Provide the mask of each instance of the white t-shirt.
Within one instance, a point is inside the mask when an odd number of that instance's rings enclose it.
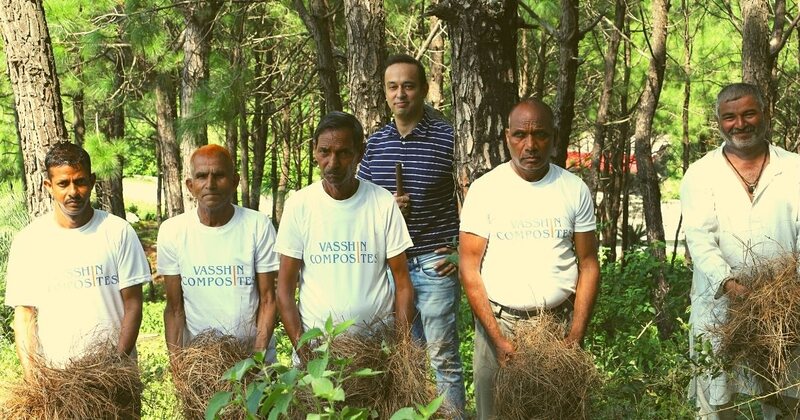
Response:
[[[70,358],[78,358],[96,342],[109,340],[116,344],[124,312],[120,290],[149,281],[151,274],[143,249],[134,230],[125,220],[100,210],[95,210],[92,219],[80,228],[71,229],[59,227],[52,212],[36,219],[16,236],[10,252],[7,274],[6,304],[10,306],[29,306],[37,308],[37,330],[40,346],[39,352],[52,366],[63,366]]]
[[[299,309],[304,329],[323,326],[330,314],[336,323],[355,318],[357,323],[389,318],[393,312],[394,296],[387,274],[387,260],[400,254],[413,245],[406,226],[391,193],[367,181],[360,181],[357,193],[345,200],[334,200],[324,190],[320,181],[298,191],[287,201],[280,227],[276,249],[281,254],[303,261],[299,286]]]
[[[258,287],[255,274],[277,271],[279,264],[278,256],[274,251],[275,231],[268,217],[262,213],[234,205],[234,215],[224,226],[210,227],[201,223],[195,210],[186,212],[162,223],[158,235],[157,269],[161,275],[180,275],[186,318],[186,342],[207,328],[244,339],[253,339],[256,334],[256,317],[259,301]],[[270,350],[274,349],[274,341],[270,346]]]
[[[460,230],[475,234],[488,240],[481,269],[481,273],[489,299],[502,305],[521,310],[558,306],[574,292],[578,276],[577,262],[573,249],[573,233],[595,231],[595,218],[592,199],[588,187],[580,178],[553,164],[543,179],[530,183],[516,174],[509,163],[505,163],[482,176],[471,185],[462,209]]]

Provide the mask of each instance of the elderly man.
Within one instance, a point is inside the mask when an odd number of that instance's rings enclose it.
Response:
[[[690,166],[682,182],[681,197],[685,233],[694,268],[693,272],[690,350],[694,356],[696,341],[709,340],[715,349],[719,349],[719,340],[709,332],[726,319],[729,299],[748,293],[747,288],[736,280],[737,271],[757,261],[800,249],[800,156],[769,144],[766,137],[768,124],[764,116],[764,103],[759,89],[752,85],[737,82],[723,88],[717,98],[715,111],[724,143]],[[735,410],[730,408],[732,395],[736,393],[756,393],[743,375],[717,375],[708,371],[695,377],[690,386],[690,397],[695,398],[700,418],[735,418]],[[763,405],[765,418],[774,418],[777,411],[773,406]],[[796,406],[796,390],[787,395],[786,402]]]
[[[314,156],[322,175],[321,180],[298,191],[287,200],[279,231],[276,249],[281,254],[278,284],[278,303],[282,320],[288,335],[295,348],[303,331],[316,327],[323,327],[329,315],[336,323],[353,319],[361,326],[380,320],[389,320],[393,317],[399,331],[409,327],[413,314],[413,292],[408,273],[405,252],[412,244],[398,207],[389,192],[367,181],[360,181],[355,178],[356,168],[364,148],[362,126],[352,115],[333,111],[324,117],[314,132]],[[301,360],[308,356],[307,349],[298,349]],[[387,271],[391,271],[394,287],[387,281]],[[295,292],[299,286],[299,306],[295,299]]]
[[[165,311],[165,326],[166,340],[171,355],[203,330],[215,330],[224,335],[231,335],[252,343],[253,351],[266,351],[267,361],[275,361],[273,332],[276,321],[275,280],[278,264],[277,254],[273,251],[275,231],[267,215],[234,205],[230,202],[240,181],[230,154],[223,146],[207,145],[197,149],[191,156],[191,178],[186,180],[186,186],[197,201],[197,208],[163,222],[158,235],[158,271],[164,275],[167,300]]]
[[[586,184],[576,176],[550,162],[554,136],[553,115],[549,106],[536,99],[526,99],[514,106],[510,112],[506,140],[512,160],[497,167],[474,182],[467,195],[461,214],[460,239],[460,272],[462,284],[476,319],[475,326],[474,377],[478,419],[488,419],[494,416],[493,396],[495,376],[498,368],[512,358],[517,350],[509,339],[517,322],[533,319],[544,311],[565,318],[572,312],[571,324],[565,342],[579,346],[585,334],[599,286],[599,268],[592,198]]]
[[[43,183],[54,201],[53,211],[36,219],[19,233],[13,243],[9,258],[7,277],[6,305],[15,307],[14,327],[17,352],[25,374],[30,376],[38,355],[49,365],[61,367],[71,359],[79,358],[94,345],[111,340],[121,354],[135,355],[135,345],[142,317],[142,284],[150,280],[151,274],[143,249],[133,228],[123,219],[91,207],[90,198],[96,179],[91,167],[91,160],[85,150],[72,143],[60,142],[53,146],[44,158],[47,176]]]
[[[425,111],[424,102],[428,89],[424,68],[419,61],[410,56],[402,54],[389,57],[384,74],[384,89],[387,102],[393,114],[393,120],[369,138],[357,177],[370,181],[392,192],[405,218],[414,246],[407,250],[408,267],[415,294],[415,306],[418,312],[412,327],[415,338],[427,343],[431,362],[436,372],[438,390],[445,395],[445,403],[458,412],[464,412],[465,396],[456,317],[460,300],[460,288],[456,267],[446,258],[454,250],[450,248],[458,233],[458,217],[455,199],[455,186],[452,173],[454,149],[453,128],[448,124]],[[405,192],[398,195],[395,166],[399,162],[402,166]]]

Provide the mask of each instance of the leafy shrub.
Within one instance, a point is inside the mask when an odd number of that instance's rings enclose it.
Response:
[[[661,340],[655,324],[655,309],[651,304],[654,287],[653,277],[660,264],[646,248],[627,253],[622,261],[608,263],[602,267],[601,290],[593,317],[592,326],[586,341],[587,349],[595,355],[595,363],[606,378],[601,400],[594,404],[594,418],[690,418],[695,415],[686,399],[685,390],[693,371],[688,360],[688,296],[691,283],[691,271],[682,264],[664,267],[670,290],[665,307],[669,318],[675,320],[678,326],[670,338]]]

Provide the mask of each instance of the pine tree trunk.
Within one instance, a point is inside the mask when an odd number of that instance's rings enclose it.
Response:
[[[125,70],[128,52],[124,49],[116,49],[111,52],[114,63],[114,95],[110,100],[108,114],[105,115],[106,123],[103,131],[108,141],[115,142],[124,141],[125,131],[125,117],[124,98]],[[125,218],[125,209],[122,184],[124,161],[124,156],[116,156],[117,164],[116,168],[108,178],[97,181],[95,188],[97,195],[97,200],[100,208],[121,218]]]
[[[185,26],[183,48],[184,57],[181,75],[180,114],[180,147],[183,160],[183,179],[191,177],[191,169],[190,160],[192,152],[198,147],[208,143],[206,118],[197,111],[200,106],[197,100],[200,91],[206,87],[209,76],[209,58],[213,33],[213,23],[220,6],[219,1],[200,1],[191,0],[181,5],[184,16]],[[184,189],[184,208],[194,207],[194,200],[189,191]]]
[[[325,103],[326,112],[343,109],[336,64],[333,52],[332,29],[331,31],[329,12],[326,0],[310,0],[308,10],[305,6],[303,0],[294,0],[294,6],[303,21],[306,28],[313,38],[315,43],[317,53],[316,58],[317,70],[320,86]]]
[[[26,204],[29,215],[33,217],[46,213],[52,208],[50,198],[43,185],[46,174],[44,164],[44,157],[49,148],[59,141],[68,139],[62,108],[59,83],[56,70],[52,46],[41,0],[24,1],[12,0],[1,0],[0,5],[0,28],[3,38],[3,48],[7,63],[7,69],[14,95],[15,118],[18,137],[23,159]]]
[[[383,89],[383,73],[386,56],[385,37],[385,14],[383,6],[383,0],[344,0],[348,48],[348,84],[350,95],[350,108],[361,123],[367,136],[381,128],[387,120],[388,112]]]
[[[553,108],[554,113],[555,137],[556,148],[553,163],[562,167],[566,167],[566,160],[574,116],[575,88],[578,66],[578,45],[581,37],[578,25],[578,0],[560,0],[561,16],[558,32],[559,50],[559,57],[556,98]]]
[[[654,0],[652,4],[652,13],[653,28],[650,40],[652,55],[649,66],[645,85],[637,111],[634,136],[637,165],[637,177],[641,187],[648,242],[653,245],[650,250],[659,263],[665,262],[665,237],[660,203],[661,199],[658,175],[653,164],[651,152],[652,126],[654,117],[659,101],[666,64],[666,47],[669,0]],[[665,302],[669,287],[664,274],[663,264],[660,264],[654,275],[654,288],[653,305],[656,310],[656,324],[662,338],[668,337],[673,329],[673,320],[666,315]]]
[[[284,207],[285,199],[288,188],[291,154],[291,138],[292,134],[291,123],[292,125],[290,107],[285,107],[281,112],[281,125],[283,129],[281,134],[280,161],[280,169],[277,178],[277,187],[276,194],[273,198],[275,205],[275,219],[279,221],[281,220]]]
[[[259,208],[266,161],[268,126],[269,117],[274,111],[274,105],[272,99],[267,97],[263,92],[271,92],[273,88],[273,76],[267,76],[263,86],[254,93],[254,107],[253,130],[255,134],[253,144],[253,163],[250,193],[250,200],[251,208],[258,210]],[[260,55],[256,54],[256,62],[255,79],[258,80],[263,77],[266,69],[270,69],[274,64],[274,60],[272,51],[265,52],[262,61]]]
[[[610,33],[607,50],[604,57],[604,78],[594,128],[594,142],[591,154],[591,165],[588,185],[596,201],[596,195],[599,189],[605,191],[601,178],[601,159],[605,156],[607,161],[610,154],[606,153],[605,142],[608,130],[607,126],[616,72],[617,59],[626,12],[626,0],[616,0],[614,26],[609,29]]]
[[[519,99],[516,79],[517,21],[517,0],[492,1],[444,0],[431,8],[429,13],[437,16],[448,24],[452,49],[451,74],[456,144],[456,182],[462,199],[471,182],[480,175],[508,159],[509,154],[505,142],[504,123],[512,106]]]
[[[548,66],[547,47],[548,49],[549,35],[542,25],[541,32],[541,37],[539,41],[539,47],[537,51],[537,63],[534,81],[532,96],[538,98],[544,98],[545,81]]]
[[[445,48],[443,31],[439,30],[432,40],[430,46],[429,63],[429,86],[427,99],[434,109],[441,111],[444,104],[444,48]],[[432,16],[428,18],[432,28],[442,24],[436,16]]]
[[[86,131],[85,124],[84,95],[84,91],[81,89],[73,95],[72,107],[73,109],[73,131],[75,142],[78,146],[83,146]]]
[[[250,155],[249,150],[250,144],[250,134],[248,129],[247,112],[247,105],[245,99],[241,98],[239,102],[239,141],[240,163],[240,168],[239,172],[240,178],[240,182],[241,200],[242,206],[250,208],[251,207],[249,191],[250,167]]]
[[[181,162],[180,152],[175,130],[176,112],[176,91],[172,76],[167,73],[157,74],[155,87],[156,107],[157,140],[159,144],[161,153],[161,161],[160,172],[163,178],[164,187],[166,218],[173,217],[184,212],[184,203],[182,195]]]
[[[773,63],[770,53],[770,31],[768,23],[769,7],[767,0],[741,0],[742,21],[742,78],[744,82],[752,83],[760,88],[763,95],[769,112],[771,101],[771,74]],[[770,122],[768,111],[765,115],[765,121]]]

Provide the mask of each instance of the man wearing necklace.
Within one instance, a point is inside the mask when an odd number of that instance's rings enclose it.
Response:
[[[800,249],[800,156],[767,143],[768,124],[764,116],[764,101],[758,88],[750,84],[736,83],[724,87],[718,95],[715,109],[723,144],[690,166],[684,177],[681,188],[681,200],[687,244],[694,263],[693,274],[690,349],[692,357],[702,341],[710,341],[715,350],[719,348],[719,340],[709,332],[726,319],[729,300],[748,293],[748,289],[736,280],[737,273],[758,261]],[[689,398],[696,398],[699,418],[716,419],[736,418],[731,399],[737,393],[753,395],[758,391],[740,368],[733,373],[720,375],[710,371],[699,374],[690,383]],[[791,407],[797,403],[796,390],[790,390],[781,395],[784,405]],[[764,418],[773,418],[779,412],[776,407],[763,404]]]
[[[353,331],[376,322],[390,322],[393,317],[398,331],[408,331],[413,315],[413,290],[409,276],[405,251],[413,245],[399,208],[390,192],[367,181],[355,179],[357,165],[364,150],[364,134],[360,123],[351,115],[336,111],[324,116],[314,133],[314,157],[320,169],[322,180],[295,192],[286,203],[278,235],[276,249],[280,256],[277,297],[280,314],[287,333],[302,362],[307,362],[308,350],[296,348],[303,332],[315,327],[323,327],[329,315],[337,323],[353,319],[357,323]],[[299,302],[295,300],[295,292],[299,288]],[[387,276],[388,270],[392,275],[393,286]]]

